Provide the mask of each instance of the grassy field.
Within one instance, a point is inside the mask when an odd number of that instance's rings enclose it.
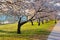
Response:
[[[33,27],[30,22],[27,23],[21,27],[21,32],[23,33],[19,34],[16,33],[17,29],[17,23],[12,24],[0,25],[0,40],[46,40],[46,39],[53,28],[55,24],[54,25],[54,21],[49,21],[48,23],[40,24],[42,25],[38,26],[37,22],[34,22],[34,23]]]

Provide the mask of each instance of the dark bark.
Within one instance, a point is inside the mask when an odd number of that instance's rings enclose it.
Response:
[[[18,24],[17,33],[20,34],[21,34],[21,29],[22,25],[23,25],[29,21],[31,20],[28,20],[24,22],[21,23],[21,19],[20,17]]]
[[[21,24],[18,24],[18,26],[17,33],[20,34],[21,34]]]
[[[57,17],[56,15],[55,19],[55,23],[57,23],[57,19],[56,21]]]
[[[20,34],[21,33],[20,28],[21,30],[21,23],[20,25],[21,19],[20,17],[18,24],[17,33]]]
[[[57,23],[56,19],[55,22],[56,23]]]
[[[30,20],[23,22],[22,23],[18,22],[18,26],[17,33],[20,34],[21,34],[21,29],[22,25],[23,25],[29,21]]]
[[[32,20],[29,21],[31,21],[31,25],[34,25]]]
[[[38,26],[40,26],[40,17],[38,20]]]

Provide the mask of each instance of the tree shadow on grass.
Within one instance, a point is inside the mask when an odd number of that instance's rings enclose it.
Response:
[[[39,30],[40,34],[48,35],[52,32],[45,30],[40,30],[40,32]]]
[[[20,32],[23,32],[21,34],[27,33],[25,34],[31,34],[31,33],[34,34],[35,33],[36,34],[49,34],[51,32],[47,30],[25,30]],[[17,34],[17,32],[15,31],[8,31],[0,30],[0,33],[4,33],[11,34]],[[32,33],[32,32],[33,32],[33,33]]]
[[[28,35],[28,37],[36,34],[37,35],[49,35],[50,33],[50,31],[46,30],[26,30],[22,31],[22,33],[21,34],[17,34],[17,32],[15,31],[8,31],[0,30],[0,37],[27,37]]]
[[[26,34],[24,35],[29,34],[33,34],[44,35],[49,35],[51,31],[47,30],[42,30],[38,29],[34,29],[32,30],[28,30],[22,31],[22,34]]]
[[[0,37],[20,37],[18,38],[22,37],[26,37],[30,35],[26,34],[26,35],[23,33],[19,34],[18,35],[16,31],[11,31],[13,32],[9,31],[0,30]]]
[[[0,33],[16,33],[16,31],[8,31],[0,30]]]
[[[18,36],[17,32],[15,31],[8,31],[0,30],[0,37],[13,37],[16,36],[14,37]]]

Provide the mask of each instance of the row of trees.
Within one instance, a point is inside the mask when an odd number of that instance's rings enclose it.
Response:
[[[22,25],[23,25],[28,22],[30,21],[32,24],[33,26],[33,21],[36,20],[38,21],[38,25],[40,25],[40,20],[42,23],[43,24],[44,24],[43,19],[46,19],[47,22],[49,18],[50,19],[49,15],[50,17],[49,13],[56,12],[56,10],[51,8],[47,6],[45,6],[45,3],[47,3],[47,0],[30,0],[32,1],[26,0],[20,0],[22,1],[17,0],[19,1],[12,3],[8,1],[4,2],[0,2],[0,12],[2,12],[6,14],[6,15],[10,15],[8,14],[15,16],[16,17],[17,16],[19,20],[18,19],[18,24],[17,33],[20,34],[21,33],[21,29]],[[21,22],[21,20],[23,16],[26,16],[27,17],[26,21]]]

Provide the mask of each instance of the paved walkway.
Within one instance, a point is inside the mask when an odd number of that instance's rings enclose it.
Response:
[[[46,40],[60,40],[60,20],[55,26],[52,31],[48,37],[48,39]]]

